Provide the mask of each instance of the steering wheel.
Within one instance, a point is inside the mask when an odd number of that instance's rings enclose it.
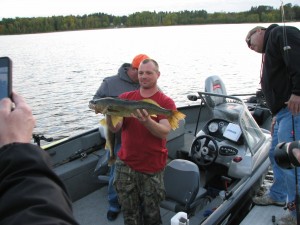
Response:
[[[216,159],[218,155],[218,146],[216,140],[212,137],[208,135],[201,135],[196,138],[193,142],[191,149],[191,156],[193,160],[197,165],[202,166],[208,166],[212,164]]]

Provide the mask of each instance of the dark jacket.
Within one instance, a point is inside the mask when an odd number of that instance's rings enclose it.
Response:
[[[112,76],[104,78],[94,97],[94,99],[107,97],[117,97],[121,94],[125,92],[136,90],[140,87],[139,83],[137,83],[133,82],[127,74],[127,70],[132,65],[128,63],[124,63],[119,69],[117,75]],[[121,144],[121,131],[115,133],[115,143],[116,145]]]
[[[274,115],[287,105],[284,103],[288,101],[292,93],[300,96],[300,32],[297,28],[289,26],[279,26],[276,24],[272,24],[267,29],[264,36],[263,59],[263,66],[261,82],[262,90],[266,98],[267,103],[273,115]]]
[[[62,182],[50,167],[49,158],[46,152],[35,145],[15,143],[0,148],[0,224],[15,225],[72,225],[78,225],[72,214],[71,202],[68,195],[65,187]]]
[[[130,66],[130,64],[128,63],[124,63],[119,69],[117,75],[112,76],[104,78],[104,79],[99,88],[94,96],[94,99],[98,98],[109,97],[117,97],[122,93],[135,90],[139,88],[139,83],[134,83],[127,74],[127,70]]]

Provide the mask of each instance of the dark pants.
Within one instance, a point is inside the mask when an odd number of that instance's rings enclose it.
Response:
[[[107,210],[115,212],[119,212],[121,207],[118,201],[118,197],[114,187],[113,185],[114,177],[115,164],[112,164],[110,168],[109,180],[108,187],[108,195],[109,209]],[[117,145],[114,149],[115,154],[116,156],[120,148],[120,145]],[[108,150],[108,154],[109,155],[109,152]],[[110,157],[108,156],[108,158]]]

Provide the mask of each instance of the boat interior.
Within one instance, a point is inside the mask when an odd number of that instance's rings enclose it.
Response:
[[[191,149],[195,148],[195,138],[199,132],[204,132],[200,137],[211,147],[213,140],[207,140],[212,134],[206,136],[206,131],[212,122],[223,123],[228,124],[228,121],[219,119],[216,121],[211,120],[211,113],[210,108],[198,103],[196,104],[178,108],[187,117],[179,122],[179,128],[171,131],[167,138],[168,158],[168,162],[165,171],[165,186],[167,195],[166,200],[161,203],[161,212],[163,225],[170,224],[171,219],[177,212],[184,211],[187,213],[190,219],[190,224],[200,224],[240,187],[243,182],[248,176],[247,172],[236,172],[239,168],[228,167],[227,157],[231,155],[230,162],[235,155],[237,150],[244,145],[237,142],[233,145],[223,149],[224,157],[216,159],[205,161],[200,161],[197,165],[197,158],[193,160],[190,153]],[[123,219],[121,215],[114,221],[108,221],[106,215],[108,207],[107,196],[107,188],[109,168],[105,146],[106,141],[103,134],[103,128],[99,127],[78,135],[64,139],[56,143],[47,145],[44,149],[48,152],[52,159],[53,166],[55,171],[65,184],[73,202],[73,206],[74,214],[80,224],[84,225],[109,224],[123,224]],[[269,110],[265,107],[260,107],[259,96],[254,101],[250,99],[247,105],[250,112],[262,129],[263,133],[268,134],[268,129],[271,122]],[[188,99],[193,99],[193,96],[189,96]]]

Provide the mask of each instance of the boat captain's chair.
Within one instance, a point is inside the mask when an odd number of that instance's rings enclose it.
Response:
[[[224,84],[220,77],[216,75],[214,75],[206,78],[205,83],[205,92],[213,93],[218,94],[227,95],[227,92]],[[224,103],[224,98],[215,96],[206,96],[205,99],[208,105],[212,107]]]
[[[196,208],[201,202],[201,198],[207,193],[206,189],[200,186],[200,174],[198,166],[194,163],[190,161],[181,159],[173,159],[166,167],[164,173],[164,182],[166,193],[166,199],[161,202],[161,207],[174,212],[178,212],[182,211],[188,214],[192,214]]]

